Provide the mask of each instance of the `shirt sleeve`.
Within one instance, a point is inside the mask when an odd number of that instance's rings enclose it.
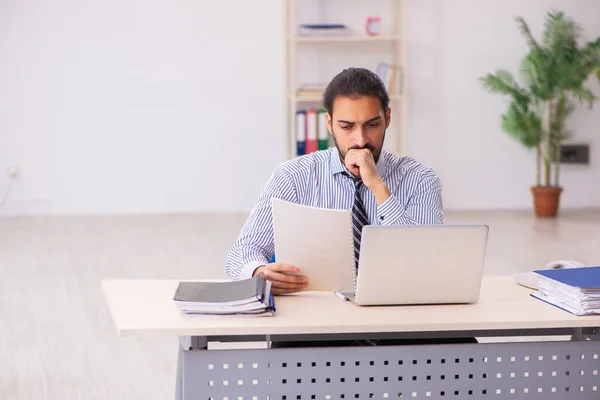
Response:
[[[271,199],[275,198],[292,202],[297,202],[297,193],[290,176],[283,168],[279,167],[274,172],[269,179],[244,225],[236,241],[226,256],[225,269],[228,276],[235,280],[250,278],[257,268],[268,263],[274,252],[274,239],[272,219],[272,208]]]
[[[428,176],[421,181],[413,193],[406,199],[406,204],[402,204],[396,195],[393,192],[388,199],[382,204],[377,207],[377,221],[379,225],[410,225],[443,224],[442,184],[437,176]]]

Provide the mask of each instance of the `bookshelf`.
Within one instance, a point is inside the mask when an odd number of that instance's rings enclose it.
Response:
[[[392,121],[387,131],[384,146],[385,150],[401,155],[405,155],[405,146],[406,86],[407,80],[403,40],[402,5],[403,0],[372,0],[368,2],[361,0],[286,0],[285,14],[286,44],[286,84],[288,151],[288,158],[297,157],[296,111],[302,109],[323,109],[321,92],[298,93],[298,88],[304,84],[326,84],[338,73],[348,67],[364,67],[376,72],[380,62],[397,66],[400,70],[400,90],[390,90],[390,106],[392,110]],[[302,24],[344,24],[348,29],[348,33],[344,35],[329,36],[325,35],[301,35],[298,28]],[[369,35],[366,30],[367,17],[381,17],[380,28],[378,35]],[[333,146],[333,141],[329,137],[329,143]]]

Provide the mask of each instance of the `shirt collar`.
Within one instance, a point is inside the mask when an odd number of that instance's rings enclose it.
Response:
[[[339,173],[349,173],[348,169],[344,165],[341,160],[337,147],[334,146],[332,149],[330,159],[330,166],[332,175],[335,175]],[[376,165],[379,174],[383,179],[386,175],[387,171],[387,167],[385,161],[385,152],[382,150],[378,161]]]

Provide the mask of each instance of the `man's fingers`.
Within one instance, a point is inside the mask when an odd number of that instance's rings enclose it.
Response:
[[[299,272],[299,268],[286,264],[278,263],[274,263],[269,265],[271,270],[279,272],[286,272],[295,273]]]
[[[364,163],[369,163],[372,159],[374,162],[373,153],[368,149],[354,149],[356,150],[351,150],[347,153],[346,160],[353,164],[357,164],[361,165]]]
[[[263,273],[265,278],[266,279],[272,282],[281,282],[297,284],[301,285],[307,282],[306,278],[302,276],[298,276],[286,274],[274,271],[267,269],[265,269]]]
[[[274,281],[290,283],[301,284],[302,284],[308,281],[305,277],[301,276],[292,275],[281,273],[269,271],[269,280]]]
[[[370,149],[350,149],[347,154],[349,156],[360,157],[364,157],[369,158],[367,157],[372,156],[372,153]]]
[[[355,175],[358,176],[360,176],[360,166],[355,163],[346,161],[346,168]]]
[[[301,291],[307,286],[307,278],[302,276],[292,275],[289,273],[296,273],[300,270],[298,268],[290,265],[278,263],[274,263],[266,266],[263,272],[265,279],[269,280],[272,284],[271,290],[273,294],[282,294],[293,293]]]

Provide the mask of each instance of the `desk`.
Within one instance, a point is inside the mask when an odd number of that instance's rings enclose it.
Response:
[[[216,316],[184,317],[173,304],[172,299],[178,280],[103,280],[102,285],[115,328],[120,335],[131,335],[159,333],[180,336],[176,399],[274,400],[419,398],[490,399],[506,398],[531,399],[600,399],[600,343],[596,341],[600,316],[577,317],[529,296],[531,290],[515,285],[512,276],[484,276],[480,301],[471,305],[451,305],[376,307],[359,307],[350,302],[343,302],[332,293],[306,293],[276,297],[277,316],[273,317],[222,317]],[[370,338],[427,338],[521,336],[530,335],[569,335],[572,340],[565,341],[353,347],[246,349],[209,350],[207,344],[212,341],[327,340]]]

